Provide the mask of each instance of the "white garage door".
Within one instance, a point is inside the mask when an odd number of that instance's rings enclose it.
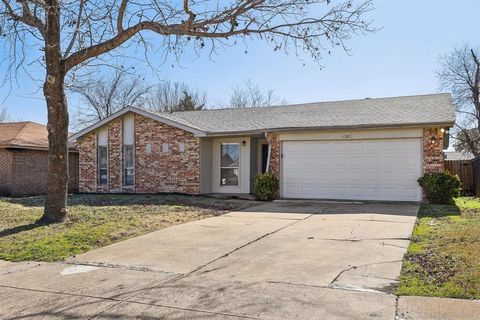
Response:
[[[421,174],[422,162],[420,139],[384,139],[378,140],[319,141],[287,141],[282,143],[282,193],[284,198],[308,198],[370,200],[421,201],[421,190],[416,181]]]

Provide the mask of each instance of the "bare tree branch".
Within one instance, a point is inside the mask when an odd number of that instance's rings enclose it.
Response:
[[[9,121],[9,117],[7,111],[5,107],[1,108],[0,109],[0,124],[1,122],[5,122]]]
[[[463,47],[454,49],[451,53],[445,56],[441,57],[441,66],[440,70],[437,74],[440,82],[441,89],[451,91],[458,116],[457,123],[452,133],[455,149],[459,151],[466,151],[470,152],[476,156],[480,156],[480,62],[478,58],[479,48],[472,48],[466,43]]]
[[[207,99],[207,95],[197,90],[192,89],[185,83],[165,81],[153,86],[149,96],[146,100],[145,108],[157,112],[189,111],[200,110],[206,107]]]
[[[188,15],[188,19],[184,20],[179,16],[178,11],[174,12],[173,24],[168,21],[141,21],[124,29],[122,23],[127,1],[122,1],[117,20],[117,33],[109,39],[78,51],[66,59],[66,71],[90,59],[109,52],[117,48],[142,31],[151,31],[164,36],[181,36],[194,37],[200,41],[200,47],[204,46],[203,38],[218,39],[227,39],[234,36],[247,37],[256,35],[275,44],[276,49],[286,48],[288,41],[292,41],[295,46],[300,46],[306,51],[312,54],[313,59],[320,59],[320,55],[323,45],[318,42],[319,38],[325,38],[334,46],[344,46],[344,41],[348,39],[351,33],[361,33],[374,31],[369,22],[362,20],[361,16],[372,9],[371,2],[368,0],[356,7],[349,1],[333,7],[320,17],[307,17],[302,8],[306,6],[329,2],[321,0],[314,1],[298,0],[282,1],[268,5],[263,1],[243,1],[229,9],[218,12],[211,16],[209,11],[195,14],[189,6],[189,1],[185,0],[183,4],[183,11]]]
[[[123,31],[123,20],[128,0],[122,0],[119,8],[117,20],[117,32],[120,33]]]
[[[152,87],[144,84],[145,78],[129,73],[125,70],[116,70],[114,74],[109,78],[93,78],[86,81],[77,83],[72,86],[71,90],[79,96],[81,101],[75,121],[75,127],[80,129],[99,121],[109,116],[122,108],[129,106],[135,106],[140,107],[144,105],[147,96],[150,92]]]
[[[255,84],[249,79],[241,86],[238,85],[232,88],[230,96],[230,102],[229,107],[239,108],[252,107],[260,107],[271,106],[277,104],[286,104],[286,100],[277,97],[273,90],[262,90],[259,85]]]
[[[347,42],[351,37],[375,31],[366,15],[373,10],[372,0],[189,0],[178,1],[158,0],[147,1],[108,0],[0,0],[0,33],[5,57],[0,63],[4,63],[11,78],[22,71],[31,76],[37,75],[39,70],[45,73],[43,90],[48,112],[48,126],[50,148],[45,209],[41,222],[59,222],[66,218],[66,198],[68,174],[68,127],[69,119],[65,89],[76,84],[86,75],[91,75],[98,71],[98,66],[109,66],[120,69],[126,54],[136,57],[153,70],[171,57],[178,62],[186,51],[192,50],[199,55],[203,51],[215,54],[222,48],[237,45],[239,40],[245,44],[251,40],[260,40],[271,46],[274,51],[293,52],[302,59],[301,52],[308,54],[315,61],[321,61],[322,53],[338,47],[348,53]],[[188,92],[181,97],[186,109],[194,105],[193,97]],[[88,103],[92,103],[91,97],[84,97]],[[34,65],[33,73],[26,69]]]
[[[77,19],[75,29],[73,33],[72,38],[64,53],[63,58],[66,58],[70,53],[74,45],[78,34],[80,30],[80,26],[84,8],[85,0],[79,0],[79,10]]]
[[[10,0],[2,0],[6,11],[2,14],[8,14],[12,18],[14,22],[18,21],[23,23],[29,26],[34,27],[44,36],[45,27],[41,19],[30,11],[28,4],[29,1],[25,0],[21,0],[17,1],[21,6],[21,10],[15,10],[11,5]],[[41,2],[36,2],[34,3],[38,4]]]

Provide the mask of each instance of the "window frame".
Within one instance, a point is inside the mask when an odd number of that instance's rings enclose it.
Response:
[[[123,171],[123,186],[126,187],[134,187],[135,185],[135,148],[133,144],[129,144],[127,145],[123,145],[123,159],[122,163]],[[126,150],[127,146],[132,148],[131,156],[132,156],[131,162],[131,166],[127,167],[126,164],[126,158],[127,154]],[[132,176],[131,184],[127,184],[127,170],[132,170],[133,172],[131,176]]]
[[[220,151],[219,156],[220,154],[219,182],[220,187],[240,187],[240,182],[241,178],[240,171],[241,151],[241,144],[238,142],[224,142],[220,143]],[[224,145],[236,145],[238,148],[238,166],[236,167],[226,167],[222,166],[222,149]],[[222,184],[222,169],[237,169],[237,183],[235,184]]]
[[[97,185],[100,187],[107,187],[108,185],[108,157],[108,146],[106,145],[98,145],[97,148]],[[100,149],[104,147],[105,153],[105,167],[101,167]],[[104,183],[102,183],[102,170],[105,170],[105,174],[106,178]]]

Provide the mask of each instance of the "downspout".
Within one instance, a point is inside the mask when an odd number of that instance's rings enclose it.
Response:
[[[268,144],[268,149],[267,158],[266,171],[268,174],[270,165],[271,151],[271,142],[268,137],[268,132],[266,132],[264,133]]]

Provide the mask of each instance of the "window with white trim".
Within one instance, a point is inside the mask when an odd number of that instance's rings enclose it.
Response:
[[[133,186],[134,184],[134,150],[133,145],[124,145],[124,185],[127,186]]]
[[[107,161],[108,157],[107,154],[108,150],[107,146],[100,146],[99,144],[97,153],[98,165],[98,185],[101,186],[106,186],[108,181],[108,165]]]
[[[220,186],[239,186],[239,172],[240,150],[240,143],[221,143],[220,162]]]
[[[134,167],[134,151],[135,153],[134,144],[134,119],[131,115],[125,117],[123,121],[123,186],[134,186],[134,176],[135,172]]]
[[[98,131],[97,142],[97,186],[107,186],[108,182],[108,132],[106,128],[103,128]]]

